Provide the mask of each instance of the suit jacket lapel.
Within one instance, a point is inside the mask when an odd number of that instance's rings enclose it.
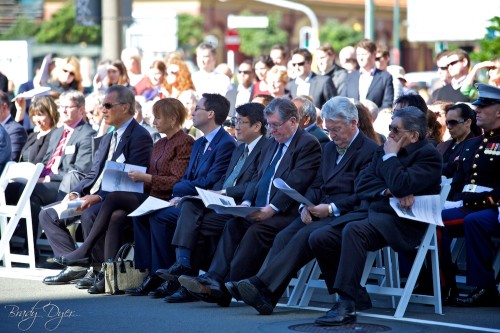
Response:
[[[373,91],[374,87],[378,86],[381,78],[380,73],[378,69],[376,69],[374,74],[373,77],[372,81],[368,89],[367,94],[367,99],[369,99],[368,97],[371,92]]]

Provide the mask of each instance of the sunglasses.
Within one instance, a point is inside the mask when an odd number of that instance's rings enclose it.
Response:
[[[248,74],[246,75],[253,73],[251,71],[239,70],[238,69],[238,73],[241,74]]]
[[[379,60],[383,57],[377,57],[376,56],[375,61],[381,61]]]
[[[103,107],[107,110],[109,110],[113,108],[114,106],[119,105],[126,104],[124,103],[104,103],[103,105],[102,103],[102,107]]]
[[[65,73],[69,73],[67,74],[72,75],[74,76],[75,75],[74,72],[71,71],[66,69],[63,69],[64,74]]]
[[[465,120],[450,120],[445,122],[446,124],[446,126],[450,127],[454,127],[465,122]]]
[[[447,65],[447,67],[452,66],[459,62],[460,62],[460,60],[456,60],[451,62]]]
[[[301,67],[305,65],[305,61],[302,62],[294,63],[291,64],[295,67]]]
[[[400,129],[397,127],[390,125],[389,126],[389,131],[396,135],[400,134],[398,133],[411,132],[411,130],[404,130]]]
[[[447,71],[448,69],[447,65],[446,67],[438,67],[440,70]]]

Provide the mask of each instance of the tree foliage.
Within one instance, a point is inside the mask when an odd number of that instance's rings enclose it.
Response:
[[[39,30],[39,25],[33,21],[23,16],[18,18],[15,23],[6,30],[0,37],[0,39],[5,40],[26,39],[35,36]]]
[[[177,16],[178,22],[178,40],[179,48],[183,49],[186,51],[190,52],[196,48],[203,40],[204,34],[203,29],[204,17],[196,17],[189,14],[180,14]]]
[[[264,54],[269,54],[270,48],[276,44],[287,44],[288,37],[288,33],[280,28],[280,24],[281,18],[280,14],[276,12],[268,15],[269,23],[268,27],[263,29],[257,28],[244,28],[238,29],[241,41],[239,51],[245,55],[255,57]],[[249,12],[244,12],[240,15],[246,15],[248,16],[253,15]]]
[[[330,43],[337,52],[344,47],[350,45],[354,45],[358,42],[363,39],[363,32],[354,30],[353,28],[345,24],[340,23],[337,19],[328,19],[320,28],[319,34],[320,42],[323,43]]]
[[[487,29],[488,31],[483,39],[479,41],[480,46],[479,51],[470,54],[471,59],[479,62],[482,61],[491,60],[496,57],[500,56],[500,17],[496,16],[490,19],[491,25]]]
[[[75,25],[76,12],[74,3],[69,2],[56,13],[52,17],[51,19],[43,22],[40,27],[40,30],[36,36],[37,42],[42,43],[79,44],[77,43],[97,44],[101,44],[101,27],[99,26],[90,27]]]

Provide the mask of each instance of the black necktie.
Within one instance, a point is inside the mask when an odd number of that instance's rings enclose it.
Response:
[[[256,196],[255,205],[257,207],[263,207],[267,205],[268,198],[268,193],[271,181],[275,173],[276,167],[282,155],[284,145],[285,144],[281,143],[272,161],[267,168],[262,177],[259,183]]]
[[[195,161],[193,165],[192,171],[193,173],[194,174],[198,166],[200,160],[204,153],[206,144],[208,142],[206,138],[204,137],[203,137],[199,140],[201,140],[200,148],[199,149],[196,156]]]

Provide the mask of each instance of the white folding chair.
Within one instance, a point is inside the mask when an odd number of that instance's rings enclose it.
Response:
[[[409,302],[433,305],[437,314],[442,314],[442,309],[439,266],[436,229],[436,225],[430,223],[419,247],[409,275],[404,288],[400,288],[400,283],[399,270],[397,266],[397,253],[390,249],[395,255],[390,257],[387,264],[392,265],[393,275],[394,280],[391,287],[366,284],[366,280],[367,272],[373,264],[373,255],[369,255],[365,264],[365,268],[361,285],[366,286],[369,293],[399,297],[399,300],[394,317],[401,318],[404,314]],[[413,294],[413,290],[425,258],[429,251],[431,255],[432,276],[433,286],[433,295],[425,295]],[[442,178],[440,195],[441,201],[441,207],[443,207],[451,187],[451,179]],[[371,264],[368,259],[372,260]]]
[[[290,282],[287,291],[288,293],[291,287],[292,289],[288,299],[287,306],[294,306],[298,305],[300,299],[303,294],[306,287],[306,283],[308,280],[315,264],[317,260],[312,260],[304,266],[300,270],[297,278],[293,278]]]
[[[0,228],[1,232],[0,247],[0,258],[3,258],[3,265],[8,268],[11,268],[12,262],[27,263],[31,269],[35,269],[35,254],[30,203],[30,197],[44,166],[43,164],[39,163],[35,165],[28,162],[23,162],[19,163],[12,163],[7,165],[0,179]],[[10,241],[21,218],[26,220],[27,229],[28,251],[27,255],[12,254],[10,251]],[[18,202],[17,205],[7,205],[5,198],[5,190],[9,182],[20,182],[26,184]]]

